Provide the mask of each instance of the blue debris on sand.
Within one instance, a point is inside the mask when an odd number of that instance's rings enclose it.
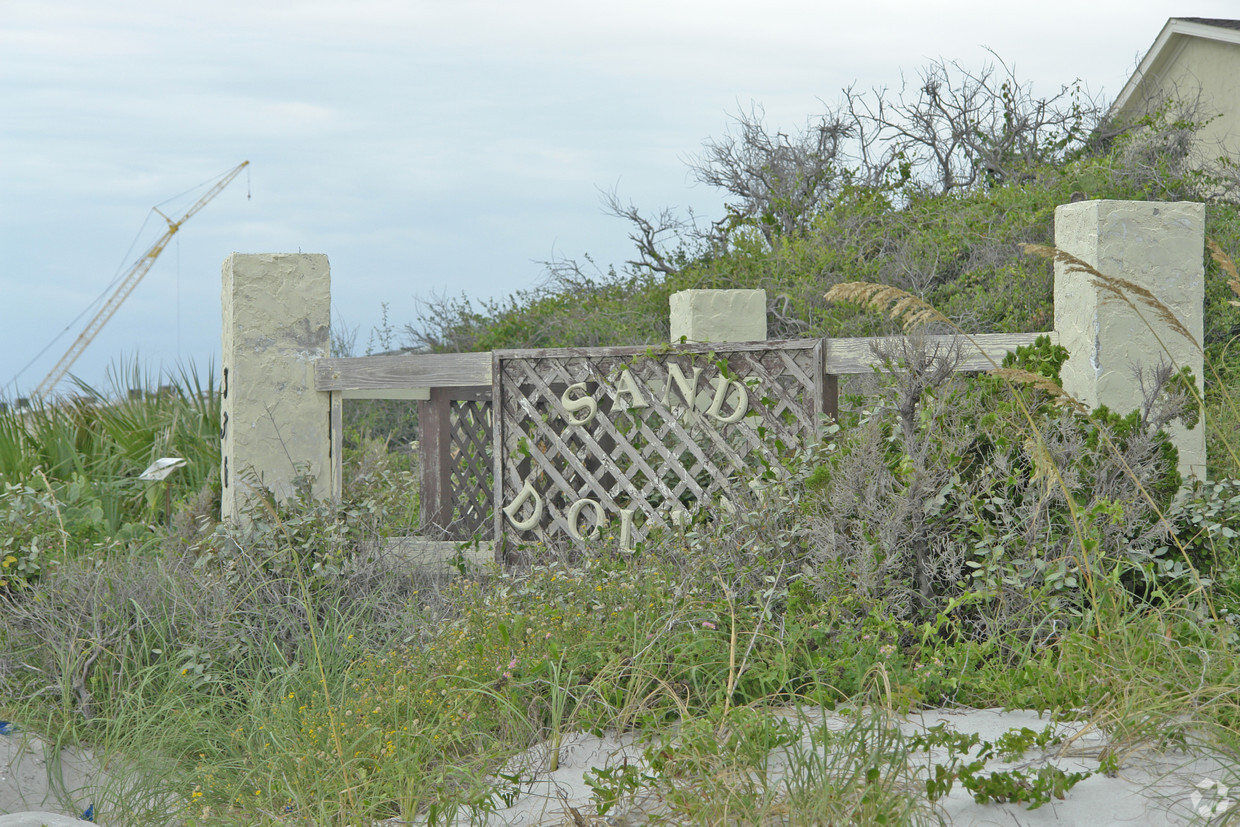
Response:
[[[81,817],[81,820],[89,822],[94,822],[94,808],[92,803],[86,809]]]
[[[11,722],[5,721],[0,721],[0,735],[9,735],[13,733],[16,727]]]

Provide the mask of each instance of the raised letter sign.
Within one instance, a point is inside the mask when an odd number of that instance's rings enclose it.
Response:
[[[632,546],[632,539],[633,519],[634,509],[620,509],[621,521],[621,527],[619,543],[621,550],[629,550]]]
[[[748,409],[748,395],[745,385],[737,380],[728,380],[721,376],[716,379],[717,387],[715,395],[711,405],[707,412],[721,423],[730,424],[738,422],[744,417]],[[737,386],[738,396],[733,412],[725,417],[720,414],[729,388],[733,385]]]
[[[506,351],[493,352],[494,526],[501,555],[521,546],[578,547],[594,538],[627,551],[642,544],[653,533],[691,525],[695,513],[713,514],[749,478],[781,463],[815,440],[825,404],[824,343],[820,339],[789,342],[673,344],[659,347],[648,346]]]
[[[595,418],[597,411],[597,401],[589,395],[584,382],[579,382],[568,386],[561,397],[561,403],[569,414],[567,418],[570,425],[584,426],[589,425]],[[582,418],[576,418],[572,415],[583,409],[589,410]],[[583,395],[575,399],[569,397],[575,390]]]
[[[530,481],[526,480],[522,489],[513,501],[502,509],[517,529],[524,531],[530,530],[538,526],[541,520],[543,511],[543,504],[541,496],[535,491]],[[516,514],[527,500],[533,498],[533,513],[526,520],[517,520]]]
[[[629,369],[625,368],[621,372],[617,381],[613,397],[618,405],[621,395],[628,395],[632,398],[627,404],[626,408],[643,408],[648,407],[648,403],[632,376]]]
[[[687,379],[679,366],[674,363],[669,363],[667,367],[669,379],[661,401],[664,406],[669,405],[673,384],[677,386],[687,406],[692,409],[696,404],[697,386],[703,368],[694,366],[692,382]]]
[[[578,528],[578,523],[581,512],[586,506],[590,506],[594,509],[596,518],[594,527],[591,533],[591,537],[598,537],[601,532],[601,527],[605,518],[603,507],[595,500],[584,498],[576,501],[569,509],[567,515],[569,530],[574,539],[580,540],[584,539]]]

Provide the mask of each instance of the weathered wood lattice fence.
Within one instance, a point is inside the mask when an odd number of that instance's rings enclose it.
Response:
[[[433,539],[467,540],[477,536],[491,538],[494,495],[492,480],[492,355],[488,353],[382,356],[318,360],[315,365],[315,387],[330,394],[332,419],[333,495],[339,497],[341,481],[342,400],[352,398],[408,399],[417,405],[420,439],[420,508],[422,532]]]
[[[625,548],[655,527],[669,527],[678,512],[691,512],[731,496],[739,474],[765,464],[776,465],[792,451],[814,439],[824,407],[822,341],[778,342],[577,350],[503,351],[495,353],[493,403],[496,407],[494,484],[501,507],[494,515],[494,536],[549,545],[611,529]]]

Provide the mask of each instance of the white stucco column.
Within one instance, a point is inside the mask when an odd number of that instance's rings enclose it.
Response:
[[[1141,406],[1142,396],[1135,369],[1151,369],[1166,360],[1176,368],[1191,367],[1200,389],[1203,376],[1202,340],[1204,307],[1204,205],[1194,202],[1083,201],[1056,208],[1055,237],[1056,247],[1081,259],[1106,276],[1127,281],[1151,292],[1196,339],[1191,343],[1131,294],[1134,307],[1097,285],[1087,274],[1071,273],[1062,263],[1055,263],[1055,329],[1071,356],[1061,372],[1064,389],[1091,409],[1102,404],[1123,415]],[[1180,474],[1204,479],[1206,462],[1204,414],[1192,432],[1175,422],[1169,430],[1179,452]]]
[[[312,480],[310,492],[314,498],[331,496],[330,419],[330,394],[314,391],[314,361],[330,355],[330,276],[327,256],[320,254],[233,254],[223,263],[221,429],[222,518],[226,521],[242,519],[246,503],[258,487],[268,489],[281,501],[291,496],[300,477]]]
[[[766,294],[763,289],[735,289],[731,290],[683,290],[670,295],[670,339],[672,343],[679,343],[683,336],[686,342],[706,343],[763,341],[767,339]]]

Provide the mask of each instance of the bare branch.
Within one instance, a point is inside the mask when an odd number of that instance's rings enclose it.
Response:
[[[692,223],[678,217],[671,208],[665,208],[652,218],[642,215],[639,209],[630,202],[627,206],[622,203],[614,189],[602,193],[604,208],[607,213],[626,220],[630,225],[629,238],[635,246],[639,258],[624,262],[631,267],[650,270],[668,275],[678,272],[680,268],[665,255],[663,248],[668,237],[682,241],[687,230],[693,227]]]
[[[733,117],[737,132],[705,141],[703,154],[689,161],[690,171],[698,181],[721,189],[733,196],[728,208],[733,225],[748,223],[757,227],[770,244],[780,234],[786,235],[803,226],[816,209],[831,199],[839,188],[842,153],[845,143],[853,134],[853,125],[846,116],[830,111],[809,123],[806,129],[794,135],[779,131],[769,132],[763,122],[765,112],[755,104],[748,112],[740,111]]]
[[[1068,149],[1083,142],[1100,119],[1101,108],[1095,100],[1084,95],[1077,86],[1065,87],[1051,97],[1035,98],[1029,86],[1018,81],[1011,69],[1000,61],[1001,73],[991,64],[974,73],[957,63],[940,60],[921,70],[915,87],[906,81],[894,97],[887,89],[875,89],[872,101],[856,95],[850,96],[851,109],[886,148],[884,159],[900,158],[910,165],[910,174],[929,191],[940,193],[1009,181],[1040,164],[1055,161]]]

